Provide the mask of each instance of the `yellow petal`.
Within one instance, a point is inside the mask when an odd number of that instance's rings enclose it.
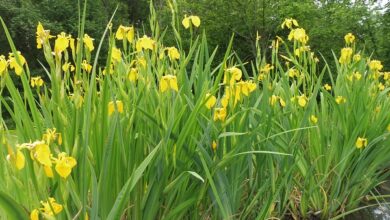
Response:
[[[131,68],[128,75],[128,79],[133,82],[136,82],[138,78],[138,72],[136,68]]]
[[[52,165],[52,163],[50,159],[51,152],[49,147],[46,143],[42,142],[41,142],[37,144],[36,145],[33,150],[33,157],[40,163],[45,166],[51,167]]]
[[[299,96],[298,99],[298,103],[301,107],[305,107],[307,103],[307,100],[305,96],[303,95],[301,96]]]
[[[39,220],[39,210],[37,209],[35,209],[31,211],[30,216],[30,220]]]
[[[131,44],[134,40],[134,27],[130,27],[128,32],[127,33],[126,38],[127,36],[127,39]]]
[[[164,78],[163,77],[160,81],[160,91],[163,92],[167,91],[167,90],[169,87],[168,80]]]
[[[93,41],[95,39],[91,38],[88,34],[85,34],[84,37],[84,43],[86,47],[90,52],[94,50]]]
[[[178,50],[176,49],[178,48],[173,47],[169,47],[168,50],[168,55],[171,61],[172,60],[176,60],[180,58],[180,54]]]
[[[54,177],[54,175],[51,167],[47,166],[43,166],[44,170],[45,173],[47,177],[52,178]]]
[[[125,34],[125,27],[121,25],[118,27],[117,33],[116,31],[115,37],[116,39],[121,40],[124,38]]]
[[[177,93],[178,91],[178,85],[176,76],[175,76],[169,80],[169,84],[170,88],[176,91]]]
[[[208,99],[205,104],[208,109],[211,109],[215,105],[217,100],[216,97],[210,94],[206,94],[206,98],[208,98]]]
[[[121,53],[120,49],[119,49],[115,47],[112,48],[111,57],[114,62],[118,62],[121,61]]]
[[[62,177],[66,179],[69,175],[70,175],[71,171],[72,170],[70,165],[63,161],[61,161],[57,163],[55,167],[56,172]]]
[[[25,165],[25,157],[23,153],[19,150],[18,149],[16,153],[15,164],[16,168],[19,170],[23,169]]]
[[[199,27],[201,22],[199,17],[197,16],[191,16],[191,19],[192,23],[195,27]]]
[[[187,17],[185,17],[182,21],[182,25],[186,28],[184,29],[188,29],[190,26],[190,19]]]

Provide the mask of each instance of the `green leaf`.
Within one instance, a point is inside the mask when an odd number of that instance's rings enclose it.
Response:
[[[8,219],[13,220],[22,220],[24,219],[29,220],[28,215],[24,209],[14,200],[9,196],[3,192],[0,192],[0,208],[8,215]]]

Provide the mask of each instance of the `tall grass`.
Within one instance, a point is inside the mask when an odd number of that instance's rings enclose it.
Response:
[[[206,35],[192,19],[187,30],[182,26],[182,17],[177,14],[176,2],[169,3],[172,10],[171,32],[159,27],[155,10],[151,6],[150,31],[148,40],[141,31],[136,31],[134,39],[126,35],[133,30],[123,28],[124,38],[118,37],[117,28],[109,24],[100,40],[93,41],[96,47],[92,51],[84,32],[85,11],[88,10],[84,3],[77,45],[74,50],[67,47],[58,53],[53,38],[42,41],[42,49],[47,62],[42,65],[49,80],[41,86],[32,86],[33,77],[1,19],[4,30],[18,65],[23,67],[17,80],[22,82],[22,88],[16,87],[10,76],[16,73],[9,61],[1,77],[1,91],[8,90],[10,97],[1,97],[1,111],[8,111],[17,129],[9,130],[2,118],[2,151],[0,155],[0,218],[33,219],[34,209],[40,218],[57,218],[57,219],[269,219],[290,216],[293,218],[308,218],[314,215],[324,219],[342,217],[365,203],[366,198],[383,202],[374,189],[389,177],[390,150],[387,130],[390,120],[387,110],[389,108],[388,77],[371,58],[356,50],[354,41],[348,40],[346,46],[353,50],[339,58],[335,53],[336,72],[330,72],[325,61],[309,50],[306,34],[288,36],[289,40],[280,38],[272,42],[272,49],[264,53],[258,48],[257,60],[244,64],[232,49],[233,36],[221,63],[215,61],[216,49],[209,49]],[[53,177],[49,177],[38,157],[36,142],[41,140],[51,148]],[[56,167],[60,162],[55,159],[61,151],[78,161],[65,179]],[[97,62],[102,44],[108,43],[110,49],[104,64]],[[165,33],[174,33],[177,45],[163,45]],[[181,34],[190,31],[190,48],[184,50]],[[50,141],[46,129],[56,129]],[[70,62],[76,69],[73,71],[62,66]],[[328,74],[331,80],[325,88],[324,76]],[[318,67],[318,62],[325,62],[323,70]],[[287,25],[293,32],[299,28]],[[55,203],[45,203],[54,197]],[[56,207],[63,205],[57,214]],[[171,47],[176,47],[180,57]],[[217,103],[213,105],[214,95]]]

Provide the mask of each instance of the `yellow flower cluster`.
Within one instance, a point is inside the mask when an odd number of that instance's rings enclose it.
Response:
[[[52,169],[52,165],[55,164],[55,169],[59,175],[65,179],[69,176],[73,168],[77,163],[73,157],[65,156],[68,155],[64,152],[59,153],[57,158],[53,157],[49,145],[56,141],[60,146],[62,143],[62,137],[60,133],[57,133],[55,128],[53,129],[47,129],[46,133],[43,135],[42,140],[39,140],[32,143],[25,143],[21,145],[17,146],[17,150],[16,154],[11,150],[13,149],[8,148],[9,153],[7,157],[12,164],[19,170],[23,169],[25,165],[25,159],[24,155],[21,151],[22,149],[26,149],[30,150],[30,154],[31,158],[39,164],[42,165],[46,176],[51,178],[55,176],[54,175]]]
[[[42,208],[35,209],[31,211],[30,215],[30,219],[33,220],[39,220],[39,214],[41,213],[47,216],[51,216],[52,217],[58,214],[63,210],[63,206],[61,204],[57,203],[55,199],[51,197],[49,197],[49,200],[45,202],[41,201]]]
[[[235,67],[230,67],[225,70],[224,76],[225,92],[223,96],[220,100],[221,107],[214,109],[214,121],[224,121],[227,115],[227,108],[229,104],[230,99],[234,100],[234,106],[245,96],[249,96],[257,87],[256,83],[251,80],[245,81],[241,80],[242,76],[242,72],[239,68]],[[216,104],[216,98],[215,96],[209,98],[209,94],[205,97],[209,99],[206,103],[206,107],[210,109]]]

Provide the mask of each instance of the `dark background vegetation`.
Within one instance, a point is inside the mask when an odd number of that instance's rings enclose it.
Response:
[[[338,54],[340,49],[344,45],[343,36],[350,31],[357,36],[359,47],[376,58],[382,60],[387,70],[390,70],[390,4],[381,4],[377,1],[371,0],[241,0],[176,0],[179,6],[179,15],[192,14],[200,16],[202,22],[201,27],[206,31],[211,48],[219,45],[219,57],[222,56],[232,33],[235,33],[234,49],[242,60],[251,60],[255,54],[254,44],[257,31],[261,36],[261,43],[263,48],[267,48],[276,36],[287,36],[288,32],[281,29],[280,25],[284,18],[289,17],[297,19],[302,27],[306,29],[310,37],[309,42],[312,50],[320,53],[328,60],[332,59],[332,49]],[[28,60],[31,72],[41,72],[38,60],[43,61],[42,52],[36,48],[35,38],[36,26],[39,21],[44,24],[45,29],[50,29],[54,36],[62,31],[77,36],[78,16],[78,0],[1,0],[0,9],[0,15],[5,21],[18,48]],[[114,21],[114,31],[119,24],[136,26],[139,30],[143,29],[148,31],[149,5],[149,0],[88,0],[86,32],[95,39],[96,45],[116,6],[120,5]],[[156,9],[161,27],[169,26],[170,22],[170,11],[165,0],[156,0],[152,2]],[[0,34],[0,54],[7,55],[10,50],[2,28]],[[168,34],[164,39],[168,42],[173,42],[172,35]]]

